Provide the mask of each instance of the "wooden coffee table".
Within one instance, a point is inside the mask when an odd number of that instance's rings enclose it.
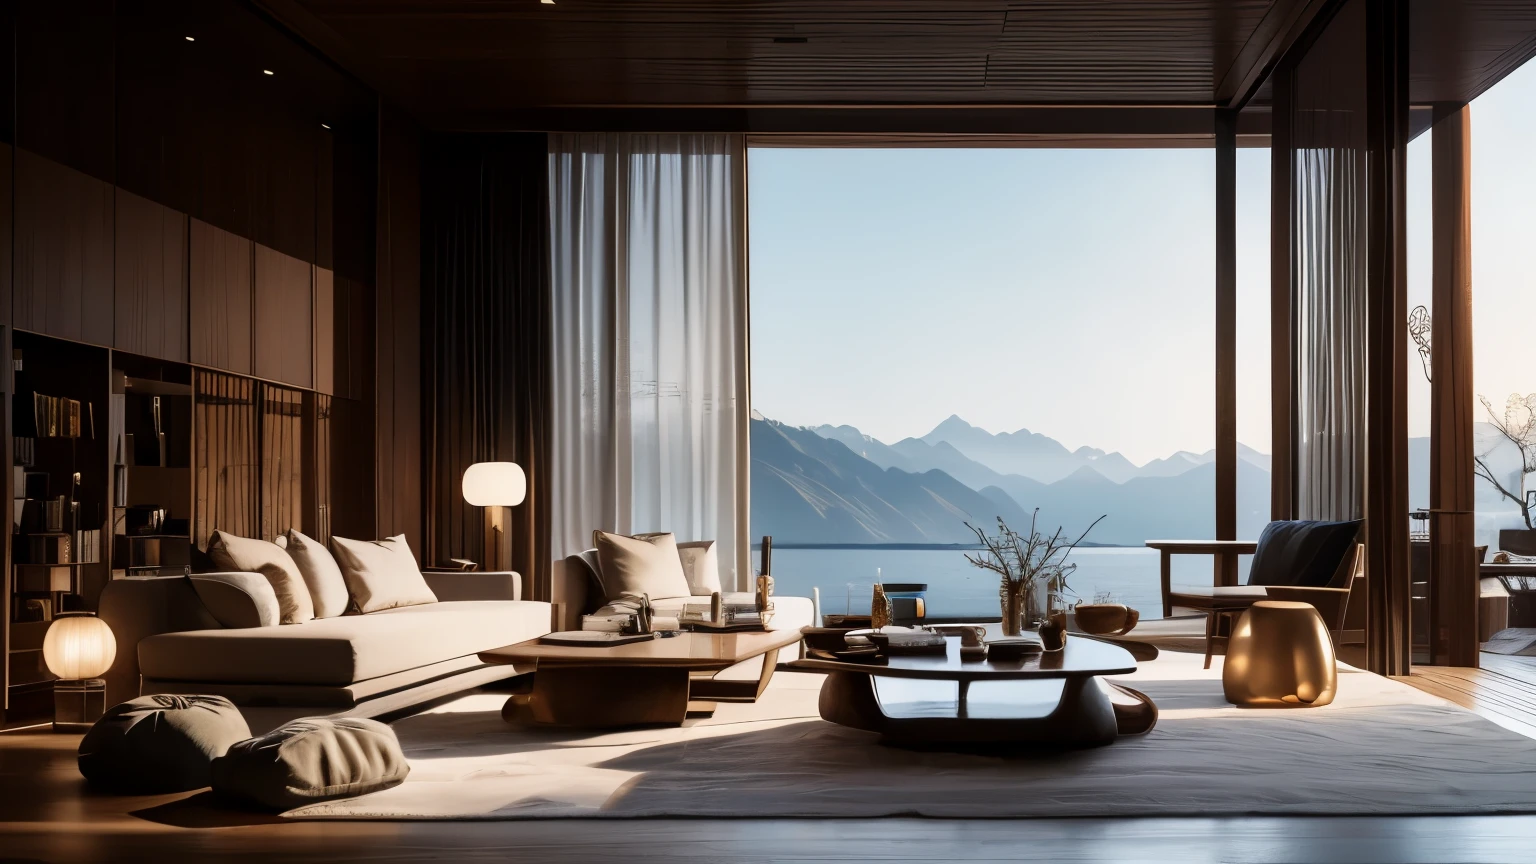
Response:
[[[712,714],[716,702],[755,702],[766,687],[777,664],[778,651],[801,641],[798,629],[726,633],[683,633],[678,636],[612,647],[579,647],[544,645],[534,640],[479,653],[482,663],[535,665],[531,686],[512,695],[503,708],[503,718],[518,724],[586,727],[590,728],[681,723],[691,714]],[[759,680],[714,680],[714,674],[760,655],[765,660]]]
[[[958,637],[950,637],[947,656],[897,656],[879,664],[806,658],[787,664],[795,670],[827,672],[818,703],[824,720],[877,733],[896,743],[949,744],[1015,743],[1086,746],[1109,744],[1119,735],[1148,732],[1156,722],[1157,708],[1143,693],[1100,680],[1100,676],[1128,674],[1136,670],[1136,660],[1122,647],[1073,634],[1062,652],[1035,654],[1019,661],[961,661]],[[987,687],[992,693],[983,702],[970,698],[971,687],[978,682],[1022,682],[1061,680],[1060,698],[1041,715],[1028,712],[1032,687]],[[953,682],[957,688],[932,686],[919,700],[883,705],[875,684],[875,678],[914,679],[931,682]],[[1132,697],[1137,705],[1118,705],[1109,700],[1110,688]]]

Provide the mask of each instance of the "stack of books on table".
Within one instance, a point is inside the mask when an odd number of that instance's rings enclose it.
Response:
[[[718,619],[713,613],[710,603],[689,603],[684,606],[679,621],[684,629],[715,631],[740,631],[763,630],[771,620],[773,612],[771,608],[764,613],[759,611],[751,594],[729,595],[722,603]]]
[[[613,614],[605,614],[583,615],[581,621],[581,630],[591,632],[599,632],[620,633],[632,628],[634,615],[629,613],[615,613]]]

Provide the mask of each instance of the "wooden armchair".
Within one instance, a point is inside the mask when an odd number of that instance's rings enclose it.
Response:
[[[1255,602],[1267,599],[1304,602],[1316,608],[1338,645],[1345,624],[1351,590],[1364,565],[1363,547],[1358,541],[1360,522],[1275,522],[1266,527],[1254,549],[1248,584],[1174,589],[1164,583],[1164,608],[1183,607],[1207,615],[1205,665],[1208,669],[1217,642],[1225,643],[1230,622]]]

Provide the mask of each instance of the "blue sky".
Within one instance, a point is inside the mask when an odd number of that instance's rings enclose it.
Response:
[[[770,417],[797,425],[851,424],[887,442],[923,434],[954,412],[994,432],[1028,427],[1075,447],[1085,444],[1120,451],[1139,463],[1182,449],[1202,451],[1213,445],[1214,158],[1211,150],[758,149],[749,152],[753,406]],[[1474,278],[1478,387],[1500,395],[1536,390],[1536,357],[1530,337],[1536,314],[1536,168],[1527,153],[1536,136],[1536,64],[1530,64],[1474,103]],[[1268,150],[1241,150],[1238,158],[1239,438],[1262,450],[1268,450]],[[1410,149],[1410,294],[1415,303],[1428,299],[1428,135]]]

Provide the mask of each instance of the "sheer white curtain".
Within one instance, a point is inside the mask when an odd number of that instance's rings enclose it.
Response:
[[[593,528],[622,532],[671,531],[681,540],[715,539],[724,585],[749,572],[747,537],[747,320],[745,250],[745,142],[740,135],[551,135],[550,163],[553,317],[552,527],[554,554],[561,556],[588,548]]]

